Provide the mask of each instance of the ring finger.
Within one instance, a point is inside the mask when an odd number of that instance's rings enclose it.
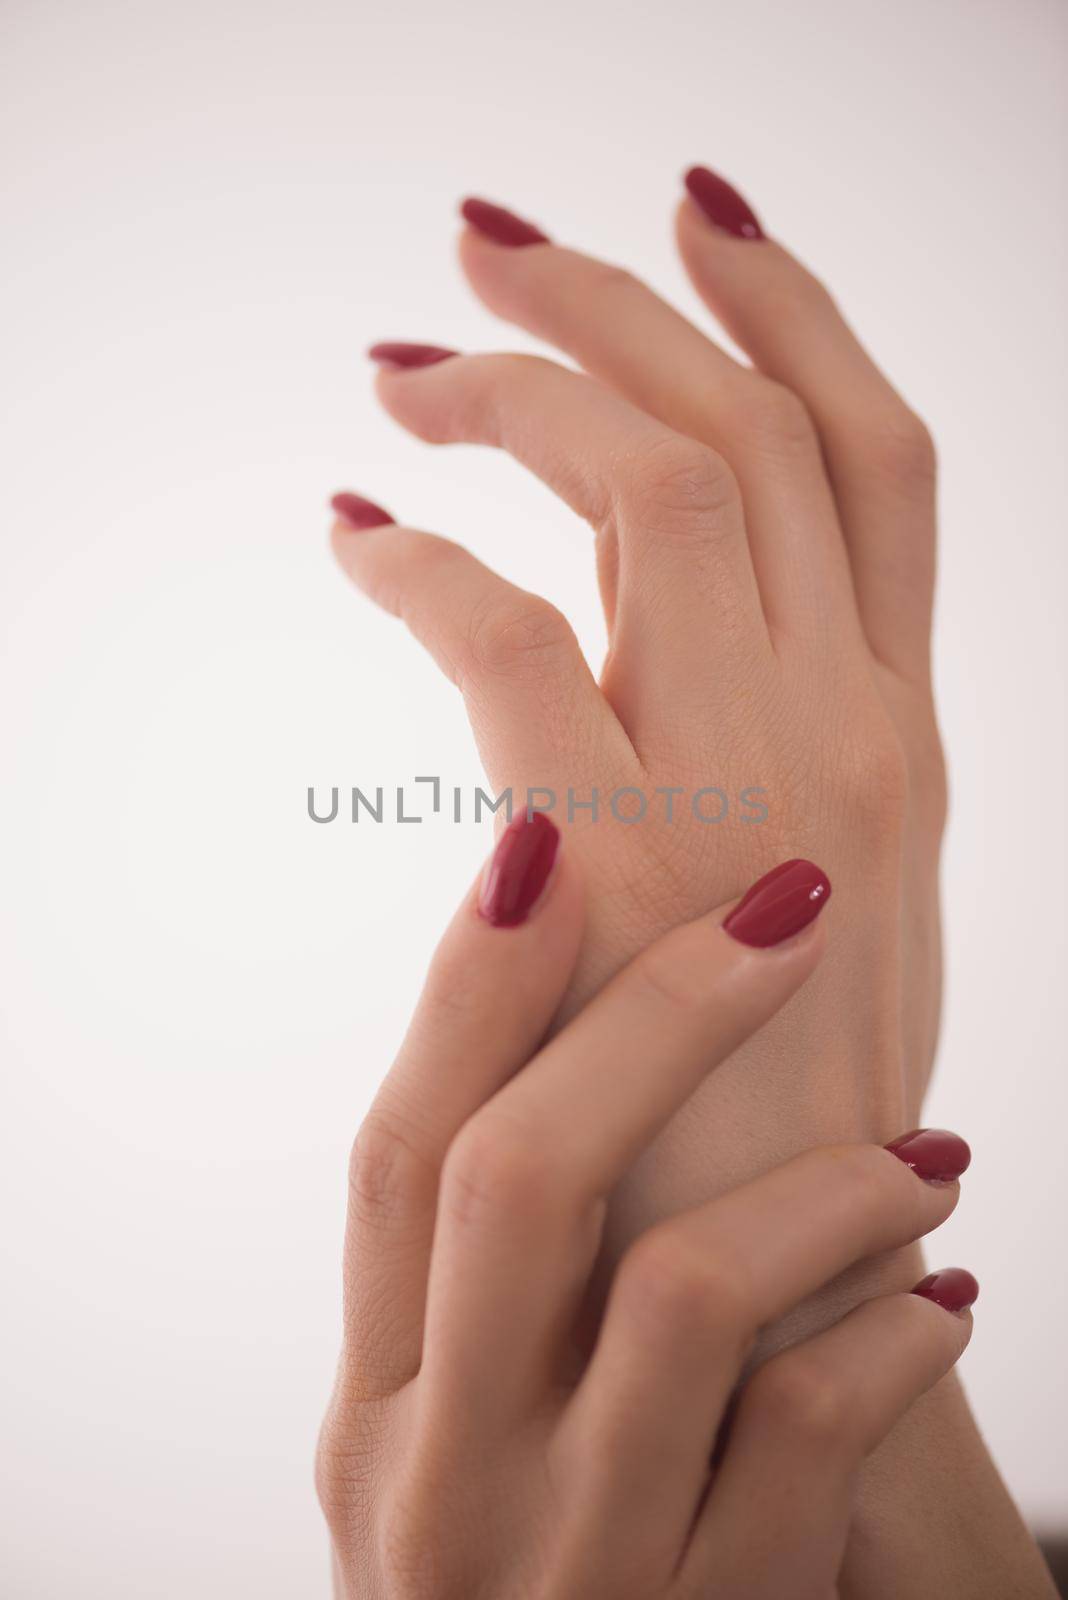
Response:
[[[863,1304],[830,1329],[768,1362],[743,1390],[725,1456],[686,1553],[675,1593],[696,1600],[714,1590],[725,1600],[822,1600],[833,1592],[847,1537],[853,1485],[860,1464],[891,1430],[907,1409],[953,1367],[969,1342],[978,1287],[971,1273],[954,1267],[927,1277],[909,1293],[885,1296]],[[756,1530],[774,1530],[774,1537],[755,1537]]]
[[[639,1238],[617,1270],[597,1349],[563,1430],[581,1451],[581,1440],[597,1438],[600,1458],[583,1478],[602,1499],[598,1512],[618,1527],[659,1526],[669,1543],[682,1537],[693,1516],[720,1418],[755,1336],[857,1261],[910,1243],[946,1220],[959,1198],[957,1180],[971,1159],[965,1141],[940,1130],[922,1130],[888,1148],[856,1144],[809,1151],[721,1198],[661,1223]]]

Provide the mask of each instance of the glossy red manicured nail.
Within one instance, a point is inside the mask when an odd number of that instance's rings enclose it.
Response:
[[[754,884],[724,922],[723,927],[734,939],[751,946],[770,947],[796,935],[817,917],[831,895],[830,881],[820,868],[805,859],[793,859],[775,868]]]
[[[958,1313],[971,1307],[979,1296],[979,1284],[971,1272],[961,1268],[947,1268],[930,1274],[918,1283],[910,1292],[933,1301],[950,1312]]]
[[[735,189],[722,178],[705,167],[695,166],[686,173],[684,181],[690,195],[712,223],[717,227],[741,239],[760,240],[765,237],[759,222],[749,205]]]
[[[460,210],[464,220],[481,233],[496,243],[510,247],[519,247],[549,242],[548,236],[534,226],[502,207],[477,198],[467,198],[462,202]]]
[[[925,1128],[914,1130],[889,1143],[886,1148],[913,1170],[921,1178],[932,1183],[951,1183],[966,1171],[971,1162],[971,1152],[967,1143],[956,1134],[944,1129]]]
[[[395,520],[389,513],[368,499],[347,491],[334,494],[329,503],[339,519],[355,530],[362,530],[384,525],[393,524]]]
[[[393,369],[418,368],[438,363],[457,355],[455,350],[430,345],[395,341],[376,343],[368,351],[368,356],[379,365]]]
[[[543,813],[534,813],[529,819],[525,810],[511,822],[498,841],[484,878],[479,901],[479,913],[495,927],[513,927],[525,922],[545,887],[558,851],[560,836],[556,825]]]

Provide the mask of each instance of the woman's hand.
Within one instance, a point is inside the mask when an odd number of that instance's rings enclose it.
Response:
[[[393,415],[422,439],[499,444],[534,469],[594,526],[610,653],[596,685],[563,617],[544,601],[503,582],[455,544],[390,524],[389,514],[355,496],[338,497],[334,541],[341,564],[364,590],[408,623],[463,692],[487,770],[496,788],[553,787],[566,817],[566,794],[603,796],[599,826],[580,808],[570,830],[592,891],[585,937],[555,1022],[573,1015],[609,976],[669,927],[710,911],[783,856],[816,856],[836,879],[835,946],[813,980],[696,1092],[613,1192],[598,1270],[599,1283],[648,1224],[719,1195],[801,1150],[840,1139],[880,1142],[917,1120],[936,1042],[940,993],[937,871],[946,789],[928,671],[934,556],[934,461],[929,435],[865,356],[824,289],[761,229],[745,203],[713,175],[695,170],[677,220],[680,249],[698,291],[754,365],[741,366],[627,273],[550,244],[539,231],[484,203],[468,202],[460,258],[485,304],[576,358],[586,375],[529,357],[464,357],[422,346],[379,346],[379,395]],[[918,1404],[864,1472],[842,1581],[849,1593],[892,1600],[932,1590],[994,1597],[1051,1593],[1043,1568],[952,1379]],[[760,1341],[763,1353],[816,1331],[871,1294],[906,1288],[920,1272],[915,1250],[866,1261]],[[642,789],[651,814],[632,827],[605,818],[605,797],[626,785]],[[685,803],[706,785],[729,796],[728,818],[710,826]],[[762,788],[769,820],[754,826],[739,813],[741,790]],[[684,791],[672,823],[665,822],[666,789]]]
[[[733,908],[722,908],[664,936],[630,964],[552,1041],[539,1047],[568,983],[581,940],[582,889],[552,822],[518,817],[502,837],[480,891],[469,895],[440,946],[407,1038],[355,1142],[351,1172],[344,1352],[317,1459],[320,1496],[332,1529],[340,1593],[355,1596],[569,1600],[577,1596],[825,1598],[837,1582],[856,1468],[913,1400],[952,1366],[968,1341],[975,1280],[958,1270],[932,1276],[911,1293],[872,1299],[840,1322],[745,1375],[756,1332],[860,1258],[904,1245],[939,1225],[955,1207],[968,1148],[951,1134],[915,1134],[889,1150],[860,1144],[812,1150],[726,1196],[658,1223],[629,1248],[610,1283],[603,1317],[587,1318],[607,1199],[620,1178],[707,1073],[761,1027],[807,979],[821,956],[828,879],[807,861],[782,865]]]
[[[617,1196],[607,1246],[616,1255],[651,1217],[744,1181],[797,1151],[832,1139],[881,1139],[917,1120],[935,1043],[939,987],[937,868],[945,790],[927,666],[934,536],[932,451],[925,431],[862,352],[825,291],[717,184],[695,176],[678,217],[680,246],[697,288],[756,364],[745,368],[627,273],[555,245],[492,208],[469,203],[460,257],[474,289],[493,310],[550,341],[582,364],[582,373],[527,355],[462,356],[421,346],[378,346],[380,397],[393,416],[424,440],[498,444],[535,471],[594,527],[610,647],[600,684],[594,682],[566,620],[549,604],[504,582],[454,543],[383,522],[386,514],[341,496],[334,543],[343,568],[379,603],[402,616],[461,689],[494,787],[553,789],[563,819],[569,790],[580,804],[600,791],[601,817],[579,808],[572,823],[591,891],[588,931],[562,1011],[566,1018],[653,937],[729,898],[777,859],[809,855],[826,862],[838,888],[840,936],[826,966],[799,999],[702,1091]],[[627,826],[609,815],[608,796],[616,789],[639,788],[649,804],[645,820]],[[739,797],[760,789],[768,820],[755,823]]]

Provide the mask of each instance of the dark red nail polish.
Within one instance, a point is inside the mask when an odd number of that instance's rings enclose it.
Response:
[[[979,1284],[971,1272],[961,1268],[947,1268],[930,1274],[919,1282],[910,1292],[933,1301],[951,1313],[958,1313],[971,1307],[979,1296]]]
[[[455,350],[425,344],[391,341],[376,343],[368,351],[368,356],[381,366],[392,369],[406,369],[423,367],[438,363],[457,355]]]
[[[752,240],[762,240],[765,236],[757,218],[748,204],[736,190],[722,178],[705,167],[695,166],[686,173],[684,181],[688,192],[710,221],[717,227],[738,238]]]
[[[830,881],[820,868],[805,859],[793,859],[775,868],[753,885],[723,923],[725,931],[744,944],[761,948],[776,945],[797,934],[816,918],[832,894]]]
[[[951,1183],[960,1177],[970,1165],[971,1152],[967,1143],[956,1134],[944,1129],[923,1128],[911,1131],[888,1144],[886,1148],[913,1170],[919,1178],[932,1183]]]
[[[519,247],[551,242],[541,230],[502,207],[477,198],[467,198],[462,202],[460,210],[464,220],[481,233],[496,243],[510,247]]]
[[[340,492],[331,497],[330,504],[337,516],[354,530],[363,530],[378,526],[393,524],[395,520],[390,514],[370,500],[350,492]]]
[[[498,841],[484,878],[479,901],[479,911],[484,919],[497,927],[513,927],[524,923],[544,889],[556,857],[560,840],[559,830],[546,814],[538,812],[528,817],[526,810],[514,818]]]

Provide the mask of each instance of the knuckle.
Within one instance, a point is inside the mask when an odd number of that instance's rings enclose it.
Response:
[[[847,807],[853,823],[859,828],[873,831],[892,842],[903,827],[909,803],[909,773],[904,749],[895,732],[888,725],[884,728],[872,729],[853,743],[841,766],[839,774]]]
[[[825,319],[829,315],[840,315],[830,292],[824,283],[812,273],[794,263],[787,272],[774,272],[754,288],[754,309],[764,326],[796,327],[812,321]]]
[[[633,295],[637,291],[644,291],[644,286],[632,271],[615,263],[596,261],[590,262],[586,272],[583,293],[596,295],[611,294]]]
[[[314,1481],[317,1498],[328,1526],[335,1535],[350,1532],[354,1524],[364,1523],[369,1516],[373,1497],[373,1482],[376,1454],[371,1437],[347,1412],[341,1417],[332,1406],[321,1427],[314,1460]]]
[[[461,356],[462,367],[455,363],[450,363],[450,370],[463,372],[468,381],[472,395],[485,404],[498,404],[505,398],[512,385],[524,382],[530,374],[544,367],[553,365],[548,359],[540,356],[506,351],[489,351]]]
[[[697,1017],[709,1011],[710,992],[706,965],[679,956],[679,941],[666,938],[647,948],[632,963],[631,976],[635,984],[654,1001],[686,1016]]]
[[[426,1175],[429,1163],[419,1151],[412,1135],[395,1116],[379,1108],[372,1108],[358,1131],[350,1152],[348,1174],[351,1214],[357,1222],[372,1226],[379,1226],[404,1217],[409,1210],[413,1195]]]
[[[736,423],[746,438],[759,447],[781,454],[803,450],[817,452],[819,447],[816,429],[807,408],[798,395],[784,385],[764,378],[742,385],[734,407]]]
[[[525,1218],[542,1215],[551,1193],[547,1162],[537,1142],[499,1114],[484,1111],[475,1115],[456,1136],[444,1160],[441,1190],[442,1203],[454,1221],[464,1226],[522,1222]]]
[[[553,364],[544,357],[506,352],[487,352],[476,354],[465,354],[441,365],[450,373],[451,385],[448,410],[441,415],[448,420],[443,429],[431,436],[432,442],[447,442],[458,438],[483,443],[502,443],[508,434],[515,396]]]
[[[474,612],[469,621],[467,644],[471,670],[482,676],[536,678],[556,675],[562,658],[570,659],[576,647],[573,633],[565,617],[553,606],[533,595],[518,595],[504,599],[497,597]]]
[[[771,1359],[753,1378],[745,1391],[743,1403],[749,1416],[757,1415],[763,1427],[795,1446],[825,1455],[843,1452],[848,1447],[850,1415],[849,1396],[833,1374],[805,1353],[794,1351]]]
[[[932,715],[929,726],[921,731],[911,742],[910,755],[910,769],[913,777],[912,788],[918,815],[930,833],[939,836],[945,827],[949,805],[949,786],[945,754],[937,726]]]
[[[697,1250],[669,1227],[651,1228],[632,1246],[619,1269],[620,1293],[645,1324],[678,1335],[706,1338],[711,1334],[729,1339],[741,1348],[753,1330],[750,1300],[740,1277],[714,1250]]]
[[[872,1144],[851,1144],[837,1147],[830,1151],[842,1190],[843,1203],[868,1235],[879,1232],[880,1226],[899,1212],[903,1201],[919,1200],[921,1193],[913,1182],[902,1182],[908,1175],[908,1170],[891,1152]]]
[[[314,1464],[314,1480],[317,1499],[329,1527],[335,1532],[347,1509],[347,1481],[342,1467],[343,1457],[334,1444],[332,1439],[327,1439],[325,1427],[316,1448]]]
[[[899,1331],[898,1342],[903,1350],[911,1343],[922,1353],[924,1364],[923,1375],[928,1385],[934,1382],[955,1364],[969,1344],[973,1330],[971,1316],[936,1314],[943,1309],[924,1297],[908,1293],[894,1296],[883,1301],[883,1314],[896,1313]]]
[[[440,1448],[420,1429],[400,1435],[396,1419],[381,1407],[361,1407],[358,1420],[331,1407],[321,1430],[315,1460],[315,1486],[319,1502],[353,1592],[382,1594],[392,1600],[430,1600],[437,1595],[466,1593],[463,1557],[455,1538],[456,1504],[448,1489],[450,1476]]]
[[[468,953],[460,946],[446,938],[433,954],[427,972],[422,995],[411,1026],[417,1037],[433,1049],[444,1031],[467,1025],[483,1012],[486,1002],[485,974],[472,966]]]
[[[937,454],[932,435],[924,422],[905,405],[891,411],[873,427],[868,442],[868,453],[874,468],[884,480],[911,491],[927,491],[932,489],[937,472]]]
[[[627,501],[639,518],[653,524],[660,536],[707,542],[711,525],[725,512],[740,507],[740,489],[728,464],[713,451],[680,436],[665,434],[643,448],[628,464],[624,485]]]
[[[548,357],[530,353],[498,352],[462,357],[472,377],[472,401],[485,427],[485,438],[502,444],[509,436],[515,421],[516,397],[540,390],[547,383],[555,383],[566,371]]]

